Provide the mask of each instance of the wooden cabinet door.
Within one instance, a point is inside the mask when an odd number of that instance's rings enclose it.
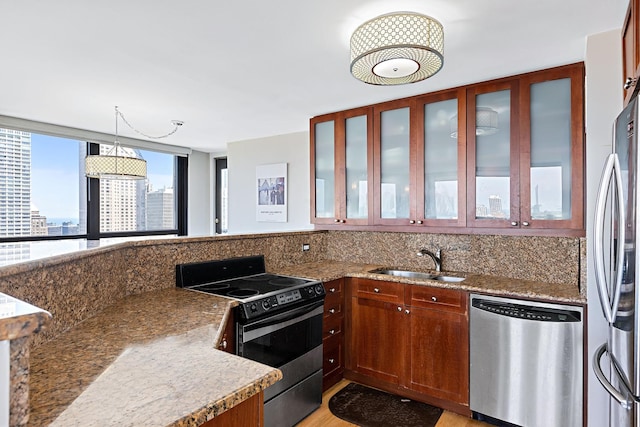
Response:
[[[639,23],[640,11],[640,1],[636,0],[630,0],[622,31],[623,82],[623,93],[624,105],[626,106],[631,98],[638,84],[637,80],[638,76],[640,60],[640,27]]]
[[[260,427],[264,426],[263,399],[263,393],[261,392],[237,405],[229,409],[212,419],[201,425],[201,427],[224,427],[228,426],[241,427]]]
[[[520,227],[540,230],[551,229],[577,230],[584,230],[584,112],[583,108],[584,90],[584,64],[576,64],[527,75],[520,79],[520,220]]]
[[[373,111],[374,125],[374,216],[374,224],[408,226],[416,223],[416,188],[415,177],[416,173],[415,104],[413,100],[399,100],[375,106]]]
[[[371,108],[364,107],[351,110],[315,117],[310,121],[311,183],[311,222],[316,224],[351,225],[368,225],[372,203],[373,135]]]
[[[353,297],[351,307],[351,334],[350,351],[351,369],[361,374],[393,384],[399,385],[405,362],[406,332],[407,319],[402,306],[392,303],[375,300]]]
[[[417,221],[418,225],[445,227],[462,227],[466,225],[466,109],[465,88],[454,90],[426,96],[417,99],[416,113],[417,129],[416,187]]]
[[[467,316],[453,312],[410,307],[407,348],[409,353],[405,371],[405,387],[434,397],[451,401],[464,405],[468,404],[468,372],[469,368],[468,349],[468,327]]]

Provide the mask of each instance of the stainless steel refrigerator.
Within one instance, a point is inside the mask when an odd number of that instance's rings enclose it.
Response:
[[[636,129],[640,124],[638,99],[634,98],[615,120],[613,130],[613,150],[606,160],[597,197],[594,230],[594,255],[596,281],[603,313],[609,324],[607,341],[600,346],[594,355],[594,371],[598,379],[610,395],[610,427],[640,427],[640,412],[638,404],[640,397],[640,373],[639,310],[640,299],[635,284],[639,281],[640,268],[636,268],[640,235],[637,231],[637,215],[640,211],[638,134]]]

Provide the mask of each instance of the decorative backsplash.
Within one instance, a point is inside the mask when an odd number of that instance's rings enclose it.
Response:
[[[311,231],[303,232],[188,238],[129,242],[0,268],[0,291],[51,312],[53,319],[46,331],[33,337],[33,346],[52,338],[125,296],[175,286],[175,264],[260,254],[265,256],[268,271],[275,271],[283,267],[326,259],[425,270],[433,269],[432,258],[415,256],[420,248],[433,249],[442,248],[443,270],[475,273],[556,283],[560,286],[579,286],[581,261],[580,238],[487,236],[344,231]],[[310,251],[302,252],[302,244],[310,244]]]

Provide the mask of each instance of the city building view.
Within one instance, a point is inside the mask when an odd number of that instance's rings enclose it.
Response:
[[[41,236],[66,236],[86,233],[86,179],[79,179],[75,182],[65,182],[63,186],[73,188],[68,194],[60,189],[60,196],[54,204],[49,200],[38,200],[34,190],[34,178],[35,172],[32,162],[32,134],[28,132],[0,128],[0,237]],[[170,179],[165,179],[161,187],[155,188],[150,179],[136,180],[114,180],[100,180],[100,232],[136,231],[175,228],[175,200],[173,187],[165,185]],[[77,177],[83,177],[84,159],[86,149],[84,143],[77,142],[75,150],[79,152]],[[54,205],[79,206],[65,218],[59,218],[60,207]],[[120,147],[122,155],[144,158],[139,150]],[[104,144],[100,146],[100,154],[106,154],[111,147]],[[22,253],[25,246],[17,245],[17,252]],[[47,181],[47,171],[41,172]]]

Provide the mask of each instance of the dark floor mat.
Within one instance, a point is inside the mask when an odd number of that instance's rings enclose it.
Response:
[[[344,420],[363,427],[434,427],[442,413],[442,409],[423,403],[407,399],[391,394],[354,383],[350,383],[331,398],[329,402],[329,409],[336,416]]]

